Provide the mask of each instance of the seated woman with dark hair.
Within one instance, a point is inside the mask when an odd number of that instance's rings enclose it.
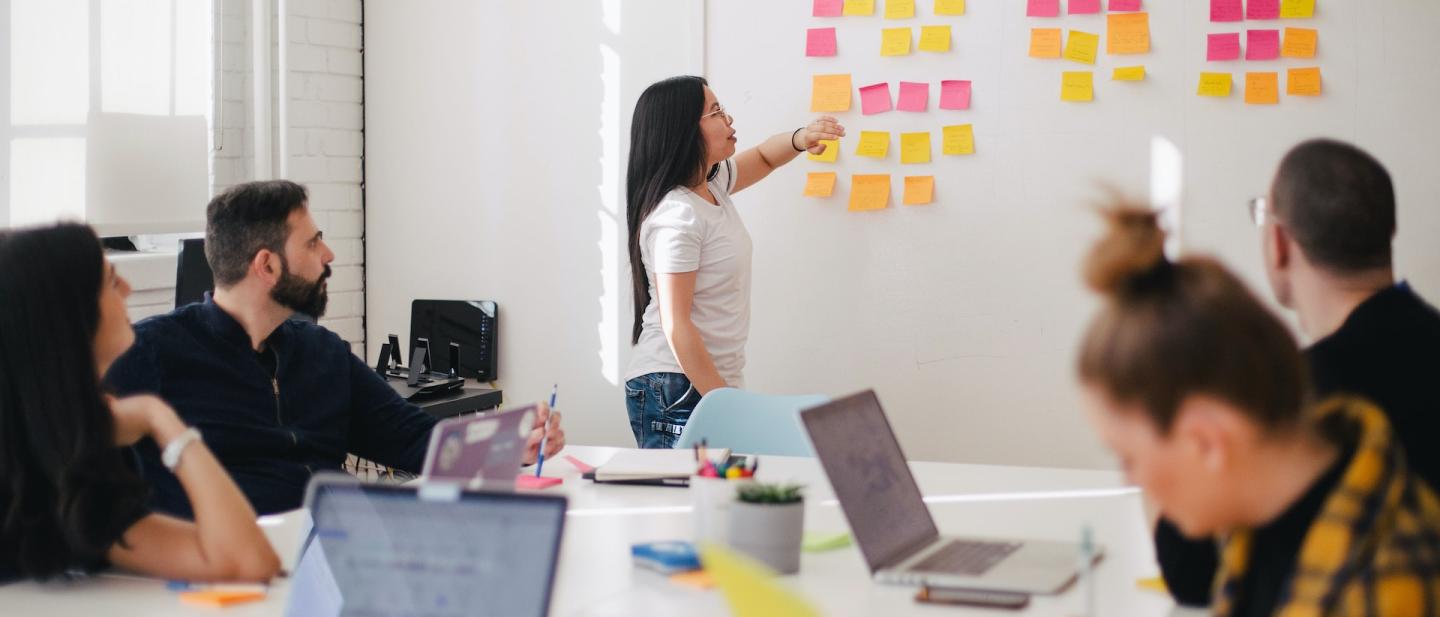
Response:
[[[143,574],[185,580],[266,580],[278,573],[279,561],[256,523],[252,508],[194,431],[186,427],[167,404],[154,396],[109,397],[101,390],[100,375],[135,339],[124,305],[130,288],[106,260],[95,233],[85,225],[65,224],[42,228],[0,232],[0,581],[22,578],[44,579],[98,569],[110,564]],[[193,523],[146,511],[147,490],[136,471],[128,446],[149,438],[165,451],[164,463],[179,477],[196,509]]]

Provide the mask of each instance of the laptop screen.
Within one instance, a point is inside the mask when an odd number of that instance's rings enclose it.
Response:
[[[459,491],[455,486],[406,487],[356,484],[342,481],[321,481],[314,486],[310,503],[315,525],[295,572],[287,615],[352,616],[390,615],[542,617],[548,610],[567,504],[564,497]]]
[[[895,562],[937,538],[939,534],[907,465],[902,451],[874,392],[869,390],[802,411],[801,416],[819,458],[872,573]]]

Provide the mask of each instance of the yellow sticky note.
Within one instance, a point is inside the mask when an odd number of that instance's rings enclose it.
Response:
[[[1031,34],[1029,56],[1036,58],[1060,58],[1062,51],[1062,30],[1058,28],[1031,28]]]
[[[908,205],[922,205],[932,203],[934,191],[934,176],[905,176],[904,181],[904,187],[903,204]]]
[[[907,55],[911,54],[912,33],[910,27],[902,28],[888,28],[882,29],[882,35],[881,56],[894,56]]]
[[[967,155],[975,153],[975,147],[973,131],[972,124],[946,126],[942,128],[942,153],[946,155]]]
[[[713,543],[705,543],[699,548],[705,571],[709,573],[725,598],[733,615],[745,617],[819,617],[820,613],[807,601],[776,581],[774,572],[764,565],[748,557]]]
[[[875,0],[844,0],[842,15],[847,16],[864,16],[873,15],[875,10]]]
[[[837,160],[840,148],[839,144],[839,140],[821,140],[818,142],[826,147],[821,154],[815,154],[811,153],[807,155],[809,160],[823,162],[834,162]]]
[[[948,25],[939,25],[937,26],[922,26],[919,44],[919,49],[923,51],[940,52],[946,52],[950,50],[951,46],[951,27]]]
[[[1278,72],[1247,72],[1244,99],[1246,104],[1275,104],[1279,103]]]
[[[1119,81],[1140,81],[1144,80],[1146,76],[1145,67],[1143,66],[1122,67],[1118,67],[1113,70],[1112,76],[1112,80]]]
[[[1168,588],[1162,577],[1151,577],[1147,578],[1137,579],[1136,583],[1137,588],[1167,595],[1169,595]]]
[[[927,163],[931,161],[931,145],[929,132],[914,132],[910,133],[901,133],[900,137],[901,145],[901,164]]]
[[[1201,72],[1197,93],[1199,96],[1226,97],[1230,96],[1231,90],[1231,73],[1223,73]]]
[[[832,75],[814,75],[812,79],[812,97],[811,112],[838,112],[849,111],[851,104],[851,76],[847,74],[834,74]]]
[[[877,158],[885,158],[888,154],[888,148],[890,133],[883,131],[862,131],[860,140],[856,150],[856,155]]]
[[[1310,18],[1314,16],[1315,4],[1315,0],[1281,0],[1280,18]]]
[[[806,183],[803,194],[804,196],[823,197],[828,197],[832,195],[837,178],[837,172],[811,172],[807,174]]]
[[[934,15],[964,15],[966,7],[965,0],[935,0],[934,11]]]
[[[915,0],[885,0],[885,10],[884,17],[887,19],[902,19],[914,17],[915,12]]]
[[[1073,30],[1069,34],[1063,53],[1064,58],[1087,64],[1094,64],[1099,46],[1099,35]]]
[[[1061,100],[1072,102],[1086,102],[1093,101],[1094,96],[1093,85],[1093,71],[1067,71],[1062,73],[1062,85]]]
[[[1112,13],[1107,16],[1107,54],[1131,54],[1148,53],[1150,48],[1150,33],[1148,13],[1140,12],[1138,13]]]
[[[890,176],[886,174],[852,174],[850,199],[848,210],[853,211],[877,210],[887,208],[890,194]]]
[[[1321,71],[1317,66],[1309,68],[1297,68],[1288,70],[1287,81],[1287,94],[1295,96],[1318,96],[1322,94],[1322,82]]]
[[[1316,52],[1318,33],[1316,29],[1298,28],[1285,28],[1282,46],[1282,56],[1294,58],[1313,58]]]

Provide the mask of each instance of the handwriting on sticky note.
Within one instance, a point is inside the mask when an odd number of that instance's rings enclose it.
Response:
[[[941,80],[941,98],[939,108],[949,110],[966,110],[971,107],[972,85],[970,80]]]
[[[835,162],[838,158],[839,150],[840,152],[839,140],[820,140],[818,143],[824,146],[824,150],[819,154],[810,153],[806,155],[809,160],[821,162]]]
[[[851,76],[847,74],[833,74],[831,75],[814,75],[812,79],[812,95],[811,112],[838,112],[849,111],[851,104]]]
[[[1109,11],[1137,11],[1141,10],[1141,0],[1110,0],[1108,7]]]
[[[1059,0],[1028,0],[1026,16],[1031,17],[1058,17],[1060,8]]]
[[[1150,49],[1150,33],[1148,12],[1111,14],[1107,16],[1107,54],[1131,54],[1148,53]]]
[[[1281,18],[1310,18],[1314,16],[1315,4],[1315,0],[1281,0],[1280,15]]]
[[[1060,58],[1062,51],[1062,29],[1056,28],[1032,28],[1031,32],[1029,56],[1035,58]]]
[[[904,19],[913,17],[915,13],[915,0],[885,0],[885,10],[884,17],[887,19]]]
[[[1094,65],[1099,45],[1099,35],[1075,30],[1070,30],[1063,54],[1064,58],[1078,62]]]
[[[900,134],[901,148],[901,164],[910,164],[927,163],[931,161],[931,144],[929,132],[910,132]]]
[[[1067,71],[1062,73],[1062,83],[1061,100],[1071,102],[1086,102],[1093,101],[1093,72],[1087,71]]]
[[[1294,96],[1318,96],[1322,94],[1322,81],[1321,72],[1318,67],[1288,69],[1287,74],[1287,94]]]
[[[901,81],[899,87],[899,100],[896,108],[901,111],[920,112],[928,111],[929,84],[925,82],[911,82]]]
[[[1279,15],[1280,11],[1279,0],[1248,0],[1246,8],[1246,19],[1253,20],[1267,20],[1276,19]]]
[[[882,29],[881,56],[894,56],[909,55],[911,51],[912,33],[909,27],[889,28]]]
[[[812,15],[816,17],[835,17],[842,16],[844,3],[843,0],[814,0]]]
[[[874,14],[875,6],[875,0],[844,0],[843,11],[843,16],[866,16]]]
[[[1270,29],[1263,30],[1247,30],[1245,57],[1247,61],[1278,59],[1280,43],[1278,30]]]
[[[862,115],[870,115],[890,111],[892,107],[892,101],[887,81],[862,87],[859,89],[862,105]]]
[[[1113,70],[1112,76],[1112,80],[1117,81],[1143,81],[1146,75],[1144,66],[1118,67]]]
[[[1068,14],[1095,14],[1100,12],[1101,6],[1101,0],[1069,0],[1068,9]]]
[[[965,0],[935,0],[934,9],[934,14],[941,16],[956,16],[965,14],[966,5]]]
[[[891,189],[889,174],[852,174],[849,207],[849,211],[861,211],[885,209],[888,205]]]
[[[1243,0],[1210,0],[1210,21],[1215,22],[1234,22],[1243,20]]]
[[[829,28],[812,28],[807,30],[806,56],[814,57],[831,56],[837,55],[836,28]]]
[[[903,201],[904,205],[923,205],[932,203],[934,194],[934,176],[905,176]]]
[[[807,174],[806,183],[803,194],[804,196],[821,197],[828,197],[832,195],[837,179],[837,172],[811,172]]]
[[[1220,97],[1230,97],[1232,79],[1230,73],[1201,72],[1199,83],[1197,90],[1197,94],[1201,96]]]
[[[1272,72],[1247,72],[1244,100],[1246,104],[1275,104],[1279,103],[1278,73]]]
[[[973,125],[969,124],[948,126],[942,127],[942,153],[946,155],[969,155],[975,153],[975,142],[973,132]]]
[[[1239,59],[1241,50],[1239,33],[1216,33],[1207,35],[1207,61],[1227,61]]]
[[[1282,56],[1292,58],[1313,58],[1316,52],[1318,33],[1316,29],[1298,28],[1285,28],[1282,46]]]
[[[862,131],[860,140],[856,150],[856,155],[884,159],[888,154],[888,147],[890,139],[890,132],[880,131]]]
[[[951,27],[947,25],[934,25],[930,26],[922,26],[920,40],[918,46],[921,51],[938,52],[948,52],[951,47]]]

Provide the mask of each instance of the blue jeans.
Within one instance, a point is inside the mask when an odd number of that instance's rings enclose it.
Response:
[[[627,409],[631,428],[639,448],[672,448],[701,397],[684,374],[659,372],[643,375],[627,381],[625,385]]]

